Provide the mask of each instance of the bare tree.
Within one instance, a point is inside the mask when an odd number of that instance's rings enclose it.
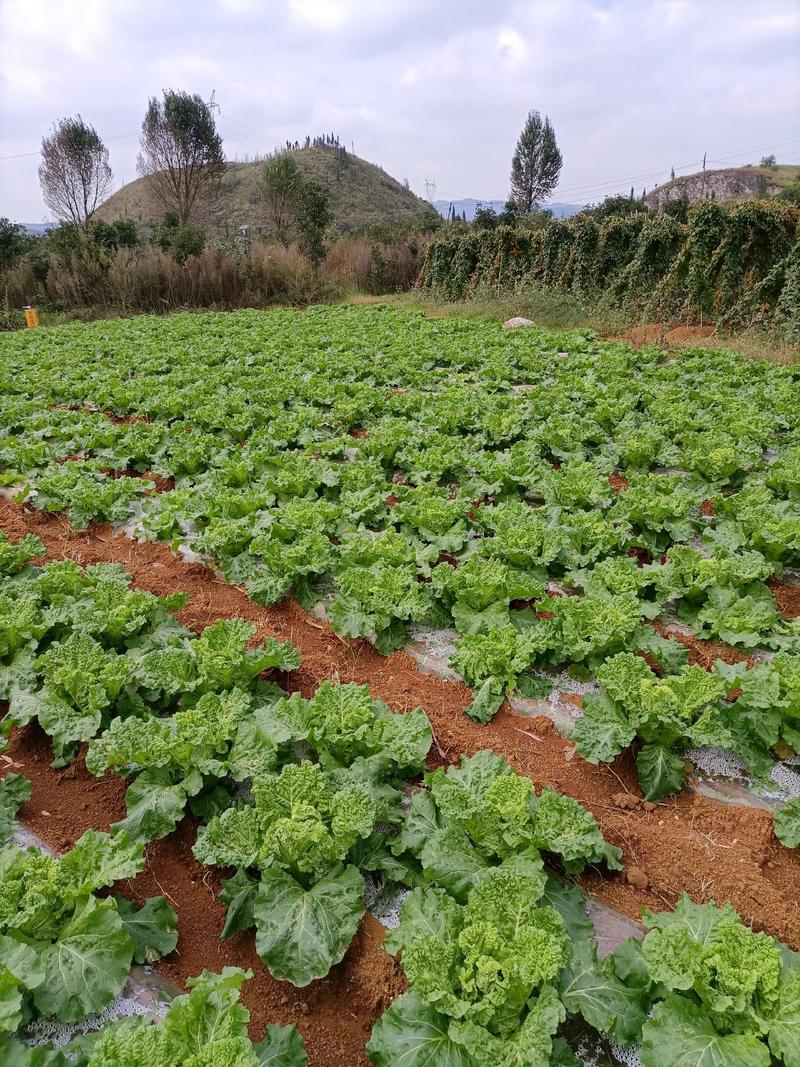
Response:
[[[45,204],[59,217],[85,229],[99,205],[111,190],[113,176],[108,160],[108,150],[94,128],[83,121],[80,115],[75,118],[65,118],[53,125],[51,133],[42,138],[41,162],[38,172]]]
[[[557,184],[563,161],[557,145],[554,130],[547,115],[543,122],[539,111],[529,112],[512,158],[511,179],[511,196],[520,214],[528,214],[553,191]]]
[[[163,102],[155,98],[150,98],[142,127],[137,168],[141,176],[149,176],[151,190],[166,210],[176,212],[182,224],[186,224],[201,193],[208,193],[218,182],[224,170],[224,157],[221,137],[217,134],[212,108],[197,95],[169,89],[163,92]]]

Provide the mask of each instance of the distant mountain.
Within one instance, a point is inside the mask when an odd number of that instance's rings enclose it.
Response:
[[[57,223],[53,222],[39,223],[30,223],[24,222],[18,224],[21,225],[26,229],[28,233],[39,236],[56,227]]]
[[[505,200],[464,198],[455,200],[440,199],[435,201],[434,206],[442,217],[447,218],[452,205],[455,209],[456,213],[460,218],[464,212],[468,221],[473,221],[477,206],[491,207],[498,213],[502,211],[505,205]],[[542,206],[553,212],[555,218],[566,218],[576,214],[583,209],[583,205],[579,205],[556,202],[550,202]]]

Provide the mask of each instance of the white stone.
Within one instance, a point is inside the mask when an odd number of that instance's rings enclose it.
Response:
[[[527,318],[520,316],[516,316],[511,318],[510,318],[503,323],[503,329],[510,330],[535,325],[533,321]]]

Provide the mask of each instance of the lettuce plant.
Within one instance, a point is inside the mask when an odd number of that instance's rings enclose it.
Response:
[[[252,901],[245,909],[240,898],[236,907],[256,924],[256,947],[274,977],[301,986],[324,976],[342,958],[353,937],[364,909],[364,881],[356,866],[347,861],[357,843],[371,835],[377,818],[377,807],[368,790],[356,782],[335,790],[326,781],[323,770],[308,761],[285,766],[279,775],[260,777],[253,785],[254,804],[226,809],[201,828],[193,851],[201,863],[259,870],[260,878],[249,885]],[[227,934],[243,927],[231,919],[226,928]]]
[[[440,890],[413,890],[403,905],[400,925],[384,941],[387,950],[400,956],[411,987],[376,1023],[366,1051],[375,1067],[394,1067],[404,1062],[513,1064],[548,1065],[553,1045],[552,1038],[566,1014],[555,988],[569,954],[569,940],[560,914],[541,900],[545,881],[538,868],[529,874],[522,865],[495,868],[473,888],[462,905]]]
[[[163,1067],[167,1064],[180,1064],[184,1067],[254,1067],[273,1062],[284,1067],[306,1067],[307,1059],[299,1033],[294,1026],[267,1025],[265,1039],[254,1045],[248,1035],[249,1011],[239,1003],[241,985],[253,972],[226,966],[218,975],[205,970],[200,976],[187,979],[188,993],[175,997],[161,1020],[143,1016],[121,1019],[72,1040],[62,1054],[39,1047],[35,1062],[43,1067],[62,1067],[67,1064],[77,1067]],[[0,1035],[0,1050],[7,1062],[32,1065],[35,1060],[24,1058],[33,1054],[29,1047],[12,1038],[4,1040]]]
[[[644,923],[650,930],[642,943],[627,941],[612,956],[618,974],[630,985],[640,988],[651,1010],[642,1027],[640,1053],[643,1067],[670,1067],[677,1063],[722,1063],[745,1067],[767,1067],[777,1061],[791,1067],[800,1061],[798,1034],[800,1027],[800,958],[773,939],[746,926],[729,903],[720,909],[714,902],[695,905],[685,893],[672,912],[654,914],[645,910]]]
[[[485,749],[471,757],[462,756],[460,767],[440,768],[426,776],[427,789],[414,794],[400,832],[391,845],[395,855],[413,857],[425,883],[447,890],[455,899],[464,901],[471,888],[494,866],[519,855],[541,870],[543,854],[560,860],[567,873],[579,874],[587,864],[606,863],[610,869],[620,869],[620,850],[606,842],[593,816],[576,801],[544,787],[537,797],[530,779],[517,774],[501,757]]]
[[[363,869],[389,871],[392,877],[406,877],[406,867],[389,853],[388,828],[401,821],[399,780],[420,771],[431,743],[430,724],[421,710],[395,715],[381,702],[372,699],[366,686],[335,686],[325,682],[310,701],[294,696],[262,709],[261,727],[271,743],[272,766],[252,768],[252,800],[213,814],[199,831],[193,853],[204,864],[237,868],[237,874],[225,883],[222,898],[229,906],[223,936],[255,925],[257,950],[274,976],[300,986],[322,977],[344,956],[365,910]],[[295,762],[293,746],[300,741],[318,756],[319,763]],[[289,760],[278,770],[278,760]]]
[[[152,961],[173,950],[177,942],[176,915],[161,898],[151,898],[139,911],[121,898],[96,896],[96,891],[138,874],[144,866],[144,848],[121,833],[114,836],[88,829],[72,849],[60,858],[8,845],[0,849],[0,941],[2,945],[0,1033],[10,1034],[34,1014],[53,1017],[62,1022],[76,1022],[88,1014],[102,1011],[122,989],[135,956]],[[11,782],[16,791],[16,803],[20,798],[19,782]]]

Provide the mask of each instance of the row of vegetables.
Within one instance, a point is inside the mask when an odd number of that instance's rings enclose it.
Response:
[[[509,695],[542,695],[562,667],[621,674],[632,655],[647,655],[651,670],[589,701],[575,740],[586,759],[604,762],[634,744],[643,793],[655,801],[683,787],[685,748],[712,745],[732,753],[760,785],[777,761],[797,753],[800,724],[800,629],[779,612],[774,583],[800,564],[800,392],[797,368],[746,362],[726,351],[686,353],[677,361],[662,351],[601,341],[586,332],[502,331],[497,324],[434,319],[390,309],[342,306],[270,313],[205,314],[75,325],[0,341],[0,478],[18,498],[39,509],[65,511],[75,526],[107,518],[144,537],[190,547],[265,605],[291,594],[307,607],[322,606],[334,630],[348,638],[368,637],[384,654],[404,645],[409,624],[451,628],[458,634],[450,664],[476,692],[468,714],[486,723]],[[686,647],[663,632],[684,624],[697,638],[721,641],[759,666],[707,681],[686,667]]]
[[[9,1064],[223,1067],[303,1064],[306,1056],[295,1028],[271,1026],[261,1044],[252,1045],[238,991],[247,974],[237,969],[199,976],[159,1021],[138,1018],[106,1025],[60,1049],[33,1048],[20,1039],[36,1016],[72,1022],[102,1010],[121,992],[133,962],[151,962],[175,950],[181,922],[163,898],[151,898],[141,906],[104,890],[142,870],[145,843],[170,833],[189,810],[199,821],[194,852],[199,862],[228,870],[221,896],[228,913],[220,936],[254,928],[257,952],[274,977],[301,987],[327,974],[343,958],[365,911],[365,875],[406,891],[399,923],[385,938],[386,950],[399,956],[410,987],[376,1022],[366,1053],[376,1067],[576,1064],[563,1026],[571,1017],[622,1045],[638,1045],[644,1067],[686,1064],[800,1065],[800,955],[744,925],[732,908],[682,900],[673,912],[645,915],[645,941],[628,940],[602,960],[580,890],[569,880],[589,865],[620,870],[621,852],[605,840],[593,816],[570,797],[535,785],[491,751],[478,751],[455,766],[424,773],[432,732],[422,709],[397,715],[362,686],[322,684],[309,700],[276,684],[300,662],[292,646],[269,639],[254,644],[255,628],[239,619],[222,620],[195,636],[176,620],[182,597],[160,598],[133,588],[119,565],[33,564],[44,548],[33,536],[14,544],[0,537],[0,684],[9,703],[2,730],[36,721],[50,735],[58,767],[83,757],[91,774],[114,772],[127,778],[127,815],[106,834],[90,830],[60,858],[6,844],[0,851],[0,1048]],[[30,788],[23,777],[7,772],[0,782],[0,827],[6,840]]]

